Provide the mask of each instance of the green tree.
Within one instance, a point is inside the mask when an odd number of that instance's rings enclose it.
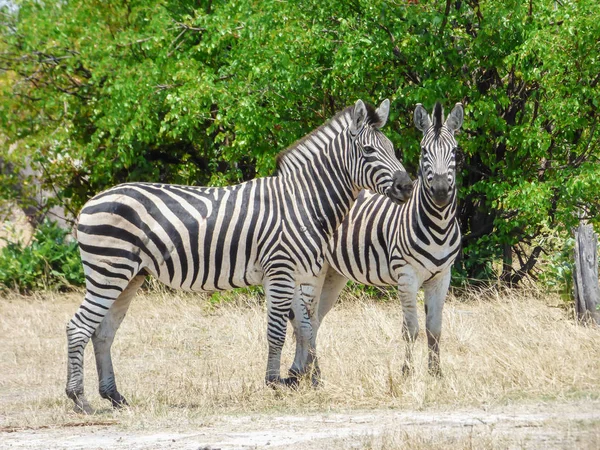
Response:
[[[373,103],[389,96],[393,109],[387,131],[409,168],[416,169],[419,136],[410,119],[416,102],[430,107],[439,98],[449,107],[458,100],[466,105],[466,120],[459,140],[462,146],[460,218],[464,235],[464,252],[456,272],[463,279],[502,279],[515,284],[532,271],[543,250],[550,251],[547,235],[565,236],[581,215],[598,224],[598,140],[600,6],[596,0],[523,2],[515,0],[423,1],[416,5],[405,1],[330,0],[293,2],[240,0],[192,2],[146,0],[118,2],[87,0],[76,2],[21,1],[16,11],[3,10],[1,35],[0,122],[6,149],[12,144],[45,174],[45,182],[59,194],[57,199],[76,212],[91,195],[121,181],[145,180],[192,184],[229,184],[272,173],[275,154],[360,97]],[[1,156],[15,166],[15,152]],[[5,187],[15,180],[6,174],[1,185]]]

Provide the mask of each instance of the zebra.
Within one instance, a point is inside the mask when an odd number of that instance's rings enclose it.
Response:
[[[413,192],[406,203],[398,205],[379,195],[363,191],[342,223],[333,235],[326,249],[326,262],[311,294],[319,300],[311,303],[309,308],[297,299],[294,306],[295,316],[291,320],[296,337],[296,354],[290,373],[292,377],[306,373],[313,367],[313,383],[319,383],[320,373],[316,357],[316,335],[323,318],[333,306],[348,279],[364,284],[377,286],[396,285],[398,289],[403,311],[403,336],[406,342],[406,354],[402,373],[407,374],[411,372],[413,345],[419,330],[416,305],[417,292],[422,285],[425,293],[426,329],[429,353],[429,371],[440,376],[439,349],[443,306],[450,282],[451,267],[461,248],[461,234],[456,215],[457,202],[456,179],[456,154],[457,144],[454,135],[463,123],[463,106],[458,102],[445,121],[442,106],[437,102],[431,118],[420,103],[414,111],[414,123],[423,134],[418,175]]]
[[[100,395],[117,408],[128,403],[117,389],[111,356],[111,345],[135,293],[149,274],[171,288],[209,292],[262,284],[267,300],[268,323],[267,327],[268,357],[265,381],[270,385],[286,384],[287,379],[280,377],[280,358],[293,297],[302,297],[302,293],[320,271],[324,261],[324,250],[330,237],[344,218],[362,188],[371,189],[399,203],[407,200],[412,189],[412,181],[395,155],[392,143],[380,130],[387,121],[390,103],[386,98],[377,109],[359,100],[277,156],[275,175],[221,188],[147,183],[127,183],[118,185],[95,196],[84,205],[78,217],[77,235],[86,281],[86,293],[82,304],[67,325],[68,357],[66,395],[74,401],[76,411],[86,413],[94,412],[83,392],[83,355],[86,344],[92,338],[98,374]]]

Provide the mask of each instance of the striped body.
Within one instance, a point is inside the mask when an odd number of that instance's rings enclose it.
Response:
[[[276,175],[229,187],[215,188],[143,183],[129,183],[116,186],[96,196],[85,205],[79,216],[77,233],[86,279],[86,295],[83,303],[68,324],[69,355],[67,395],[75,401],[76,409],[85,412],[92,411],[83,395],[83,351],[88,340],[92,337],[100,381],[100,393],[117,407],[125,401],[116,388],[110,350],[116,332],[136,291],[148,273],[172,288],[196,291],[213,291],[262,284],[267,298],[269,355],[266,379],[267,383],[280,383],[280,357],[292,302],[322,269],[326,244],[345,216],[362,188],[372,189],[399,202],[406,199],[412,187],[408,175],[395,157],[392,144],[378,129],[386,123],[389,107],[387,99],[377,110],[367,107],[359,100],[353,108],[349,108],[278,156]]]
[[[129,276],[143,269],[171,288],[195,291],[216,291],[260,284],[276,252],[286,253],[284,259],[296,261],[298,273],[315,274],[320,270],[322,263],[321,249],[328,235],[320,222],[303,213],[307,209],[288,208],[289,198],[285,195],[284,180],[278,177],[268,177],[225,188],[210,188],[140,183],[119,185],[92,199],[81,212],[78,229],[78,238],[90,279],[99,273],[87,261],[91,255],[105,255],[106,269]],[[96,246],[99,238],[103,241],[102,246]],[[347,206],[351,200],[349,195],[345,200]],[[117,257],[116,250],[124,255]]]
[[[364,284],[378,286],[399,286],[406,277],[415,278],[419,286],[448,271],[459,253],[461,238],[460,229],[455,218],[456,202],[442,214],[428,214],[423,205],[426,201],[423,197],[420,179],[415,186],[415,193],[404,206],[395,204],[385,197],[365,191],[360,194],[351,211],[333,236],[327,249],[326,259],[330,266],[348,279]]]

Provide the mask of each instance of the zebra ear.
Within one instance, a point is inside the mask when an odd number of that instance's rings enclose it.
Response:
[[[385,99],[378,108],[377,107],[376,113],[379,119],[378,121],[374,126],[379,129],[383,127],[386,123],[388,119],[390,107],[390,103],[389,99]]]
[[[416,107],[414,113],[414,121],[415,125],[418,129],[424,133],[431,127],[431,121],[427,112],[420,102]]]
[[[362,100],[359,99],[355,104],[353,111],[352,116],[351,130],[352,134],[355,134],[362,128],[366,121],[367,117],[367,110],[365,105]]]
[[[456,103],[456,104],[446,121],[446,126],[450,131],[454,132],[458,130],[462,125],[464,116],[463,105],[460,103]]]

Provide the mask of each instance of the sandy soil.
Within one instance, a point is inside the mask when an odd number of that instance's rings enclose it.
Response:
[[[450,411],[403,411],[383,410],[304,415],[261,415],[208,417],[204,424],[195,429],[174,427],[168,430],[148,429],[122,429],[117,421],[101,421],[102,425],[81,426],[75,415],[73,422],[59,428],[18,429],[4,429],[0,434],[0,448],[23,449],[170,449],[205,449],[294,448],[298,449],[379,448],[374,442],[382,437],[402,436],[404,445],[383,448],[429,448],[428,442],[440,448],[448,446],[480,448],[600,448],[600,402],[582,401],[563,404],[549,403],[528,404],[489,409],[466,409]],[[411,441],[419,441],[419,446],[411,445]]]

